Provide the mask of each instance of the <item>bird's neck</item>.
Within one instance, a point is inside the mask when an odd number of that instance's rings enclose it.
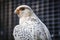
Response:
[[[23,17],[19,18],[19,25],[20,25],[29,20],[32,18],[36,18],[38,17],[34,14],[30,15],[32,16]]]
[[[30,17],[21,17],[23,18],[19,18],[19,23],[20,25],[24,23],[26,21],[28,21]]]

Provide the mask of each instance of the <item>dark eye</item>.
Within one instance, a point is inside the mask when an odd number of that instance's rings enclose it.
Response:
[[[22,10],[22,11],[26,9],[23,7],[19,9]]]

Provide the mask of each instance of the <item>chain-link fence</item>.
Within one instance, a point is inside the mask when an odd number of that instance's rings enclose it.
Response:
[[[14,14],[14,11],[17,6],[24,4],[30,6],[33,10],[34,12],[41,20],[48,28],[51,34],[52,38],[52,40],[60,40],[60,1],[58,0],[57,1],[53,0],[0,0],[0,40],[14,40],[13,36],[12,35],[14,26],[18,24],[18,18],[16,14]]]

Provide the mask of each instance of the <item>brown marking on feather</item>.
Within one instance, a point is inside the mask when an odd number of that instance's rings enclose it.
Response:
[[[22,11],[26,9],[24,7],[20,7],[22,8],[16,10],[16,14],[18,14]]]
[[[19,11],[21,10],[16,10],[16,14],[19,14]]]
[[[22,11],[26,9],[23,7],[22,6],[19,10],[20,10]]]

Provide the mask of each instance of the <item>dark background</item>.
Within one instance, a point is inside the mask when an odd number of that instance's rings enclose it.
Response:
[[[60,40],[60,1],[58,0],[0,0],[0,40],[14,40],[13,36],[12,35],[14,26],[17,25],[19,20],[18,19],[17,15],[15,14],[14,13],[15,8],[20,5],[25,4],[31,7],[35,13],[47,27],[49,29],[52,39],[53,40]]]

